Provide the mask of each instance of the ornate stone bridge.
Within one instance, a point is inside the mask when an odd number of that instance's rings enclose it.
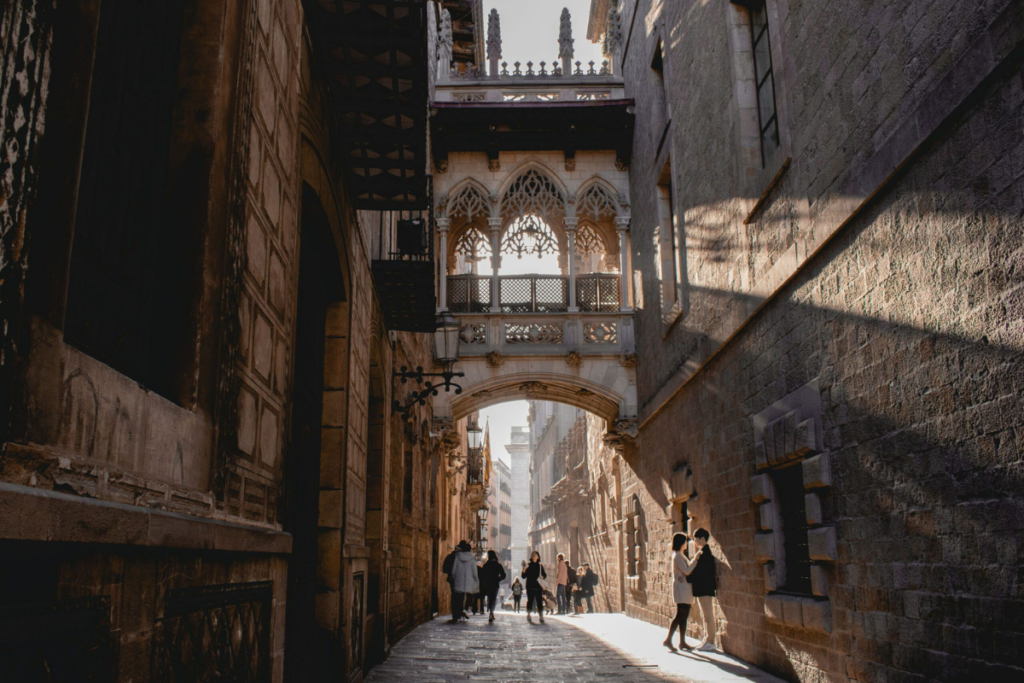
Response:
[[[460,394],[440,392],[433,402],[435,420],[457,420],[488,405],[521,398],[554,400],[586,409],[608,420],[610,440],[618,442],[634,432],[637,411],[631,283],[620,274],[629,271],[630,212],[628,168],[633,122],[632,101],[623,98],[623,83],[604,66],[599,72],[571,68],[572,45],[561,41],[558,66],[550,71],[499,70],[500,41],[493,16],[488,46],[489,73],[443,71],[431,108],[432,144],[435,158],[434,203],[439,234],[439,310],[448,310],[460,320],[463,333],[458,370],[465,373]],[[531,273],[510,264],[536,258],[545,272]]]

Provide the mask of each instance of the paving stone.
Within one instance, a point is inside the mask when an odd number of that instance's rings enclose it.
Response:
[[[733,657],[717,653],[671,653],[661,645],[665,635],[663,628],[620,614],[601,614],[547,618],[545,625],[528,623],[523,614],[499,613],[493,625],[482,617],[475,617],[465,624],[448,624],[446,617],[440,617],[417,628],[395,645],[388,660],[371,672],[367,683],[447,683],[453,681],[500,681],[504,683],[543,681],[584,683],[598,681],[653,683],[657,681],[685,681],[689,683],[730,683],[734,681],[755,681],[773,683],[780,680]]]

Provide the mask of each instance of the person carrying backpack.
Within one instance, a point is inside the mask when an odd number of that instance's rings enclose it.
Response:
[[[511,584],[511,590],[513,598],[514,610],[515,613],[519,613],[522,595],[524,589],[521,581],[519,577],[516,577]]]

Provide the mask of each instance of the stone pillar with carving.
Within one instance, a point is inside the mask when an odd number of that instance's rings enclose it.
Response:
[[[603,47],[603,53],[608,58],[610,72],[613,74],[617,71],[614,56],[621,46],[622,37],[621,16],[612,2],[610,2],[607,17],[605,35]]]
[[[624,312],[632,312],[629,270],[629,235],[628,230],[630,219],[630,215],[618,216],[615,219],[619,239],[620,261],[620,309]]]
[[[441,14],[440,25],[438,31],[438,43],[437,50],[438,70],[437,72],[438,82],[442,83],[449,82],[453,51],[453,41],[452,24],[450,14],[447,9],[442,9]]]
[[[489,76],[492,78],[499,78],[499,63],[502,57],[502,45],[500,27],[500,19],[497,10],[492,8],[489,14],[488,20],[487,41],[487,56],[489,64]]]
[[[574,55],[574,40],[572,37],[571,17],[568,8],[563,8],[560,18],[559,43],[559,57],[562,63],[562,70],[563,74],[572,74],[572,62]]]
[[[490,234],[492,257],[491,313],[500,313],[499,273],[500,263],[500,238],[501,218],[492,216],[488,218],[488,222]]]
[[[573,313],[578,312],[576,293],[576,273],[575,250],[575,236],[578,223],[578,218],[574,216],[568,216],[563,219],[567,237],[569,292],[568,312]]]
[[[438,312],[448,309],[447,296],[447,279],[448,275],[447,256],[447,240],[450,221],[448,217],[438,217],[436,218],[439,235],[439,254],[440,268],[439,295],[437,309]]]

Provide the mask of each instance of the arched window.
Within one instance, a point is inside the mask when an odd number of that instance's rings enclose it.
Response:
[[[585,224],[576,231],[575,244],[575,248],[578,255],[585,258],[594,255],[603,255],[607,252],[603,241],[591,225]]]
[[[472,221],[476,217],[489,215],[488,201],[481,191],[474,185],[465,185],[450,201],[448,208],[449,217],[458,217],[463,218],[467,221]]]
[[[583,194],[577,202],[577,217],[592,217],[594,221],[614,218],[617,214],[616,202],[606,188],[598,184],[592,184]]]
[[[545,222],[564,210],[561,194],[551,180],[536,169],[529,169],[513,181],[506,192],[503,201],[503,210],[507,215],[516,216],[521,219],[531,215],[538,216]]]
[[[557,238],[547,223],[539,216],[535,214],[526,214],[515,220],[508,229],[503,238],[501,248],[502,253],[515,255],[519,258],[529,254],[535,254],[538,258],[548,254],[557,254],[559,250]]]
[[[646,557],[646,533],[643,509],[637,495],[634,494],[631,499],[630,509],[627,514],[626,527],[626,554],[627,574],[631,577],[638,577],[644,568]]]
[[[478,228],[470,228],[461,235],[456,242],[454,250],[457,256],[462,256],[466,263],[476,263],[484,260],[490,257],[491,253],[490,239],[489,241]]]

